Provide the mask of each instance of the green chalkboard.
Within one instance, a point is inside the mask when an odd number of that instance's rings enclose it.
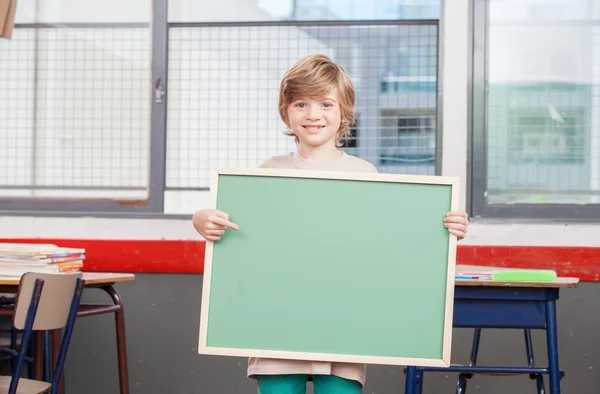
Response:
[[[447,211],[457,208],[457,178],[321,172],[294,170],[248,169],[243,170],[214,170],[212,183],[213,207],[229,214],[231,220],[241,228],[237,231],[227,230],[219,242],[207,242],[202,300],[199,353],[205,354],[390,364],[448,366],[450,354],[456,240],[442,224]]]

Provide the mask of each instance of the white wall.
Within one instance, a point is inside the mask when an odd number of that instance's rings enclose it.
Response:
[[[184,240],[198,240],[203,239],[195,232],[190,219],[117,219],[84,217],[78,218],[62,218],[2,216],[0,220],[0,238],[36,238],[97,239]],[[597,235],[600,230],[599,225],[571,224],[563,224],[489,223],[473,222],[470,226],[468,236],[459,243],[463,245],[508,245],[531,246],[567,246],[600,247],[600,239]]]
[[[453,2],[445,1],[443,32],[443,60],[442,71],[444,83],[442,93],[443,100],[442,123],[443,136],[442,163],[442,175],[460,177],[460,209],[466,209],[467,191],[467,150],[468,130],[467,117],[468,113],[467,102],[468,70],[468,32],[469,8],[467,0]]]

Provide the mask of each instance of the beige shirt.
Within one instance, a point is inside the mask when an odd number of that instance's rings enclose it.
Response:
[[[259,375],[303,374],[314,375],[335,375],[346,379],[358,381],[364,386],[366,379],[366,365],[349,363],[293,360],[250,358],[248,362],[248,377],[253,378]],[[345,153],[337,160],[323,163],[306,160],[296,152],[272,157],[259,166],[263,168],[296,169],[307,170],[317,170],[351,172],[363,172],[376,173],[377,169],[370,163]]]

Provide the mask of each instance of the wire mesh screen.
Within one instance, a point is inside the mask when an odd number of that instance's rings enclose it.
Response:
[[[200,24],[196,26],[171,24],[169,31],[169,66],[167,125],[167,169],[166,185],[168,189],[200,190],[209,188],[209,169],[215,167],[255,167],[272,155],[283,154],[295,149],[294,139],[283,134],[287,129],[278,116],[278,87],[284,72],[301,57],[315,53],[326,54],[345,67],[353,81],[356,91],[357,122],[343,148],[348,153],[370,161],[382,172],[389,172],[430,175],[435,173],[437,111],[436,106],[438,33],[437,25],[364,23],[350,24],[283,24],[210,26]]]
[[[12,40],[0,41],[0,161],[0,195],[79,198],[87,197],[138,198],[147,195],[148,181],[150,84],[149,79],[149,28],[124,28],[112,27],[100,27],[16,28]]]
[[[583,25],[571,22],[549,25],[532,24],[527,22],[492,21],[490,28],[487,122],[488,132],[487,155],[488,159],[487,200],[491,203],[567,203],[584,204],[600,202],[600,21]]]

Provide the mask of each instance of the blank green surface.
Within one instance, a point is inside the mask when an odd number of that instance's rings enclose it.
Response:
[[[447,277],[449,236],[442,219],[450,209],[452,186],[364,181],[230,175],[220,174],[218,185],[217,209],[227,212],[231,220],[241,227],[237,232],[229,230],[214,246],[213,253],[207,339],[207,346],[212,347],[418,358],[442,358]]]

